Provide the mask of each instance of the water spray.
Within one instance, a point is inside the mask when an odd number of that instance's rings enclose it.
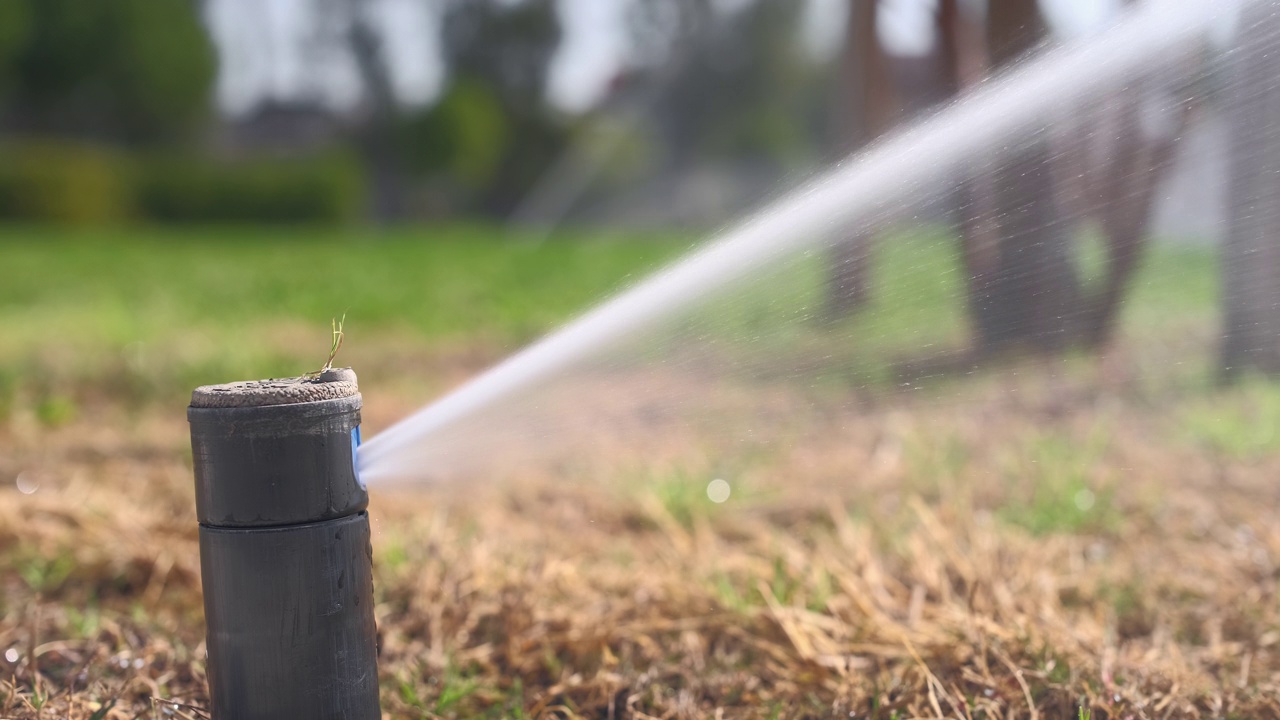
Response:
[[[362,402],[352,370],[328,370],[314,378],[257,381],[198,387],[187,412],[191,428],[208,651],[207,672],[214,720],[281,720],[286,718],[380,720],[368,496],[355,471]]]
[[[850,222],[872,223],[878,214],[909,197],[987,161],[1013,138],[1043,128],[1049,120],[1081,104],[1103,87],[1121,87],[1134,74],[1150,67],[1154,58],[1168,59],[1193,51],[1196,41],[1234,12],[1238,1],[1173,0],[1139,4],[1122,22],[1093,39],[1052,50],[977,89],[929,119],[891,133],[854,158],[822,174],[702,247],[695,253],[606,302],[373,438],[360,453],[361,475],[372,483],[421,478],[421,469],[438,461],[426,437],[474,419],[520,394],[539,388],[560,374],[616,343],[653,327],[694,303],[793,253],[824,244],[832,231]]]

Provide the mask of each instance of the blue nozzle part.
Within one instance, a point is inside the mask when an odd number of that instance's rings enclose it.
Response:
[[[353,470],[357,482],[362,489],[367,489],[365,484],[360,477],[358,465],[358,449],[362,443],[360,426],[356,425],[351,431],[352,454]]]

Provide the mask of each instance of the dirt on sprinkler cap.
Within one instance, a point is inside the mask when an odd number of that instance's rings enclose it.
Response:
[[[204,386],[195,389],[192,394],[191,407],[208,408],[259,407],[274,405],[297,404],[350,397],[358,394],[356,373],[350,368],[332,368],[317,375],[291,378],[256,380]]]

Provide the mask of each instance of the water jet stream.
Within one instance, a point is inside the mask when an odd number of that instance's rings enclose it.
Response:
[[[683,259],[611,299],[374,437],[359,450],[361,479],[372,484],[415,478],[429,462],[421,440],[535,387],[607,346],[660,322],[691,302],[706,296],[792,252],[821,244],[833,228],[855,221],[866,221],[894,200],[927,190],[930,183],[944,180],[1003,148],[1016,134],[1033,131],[1103,88],[1116,87],[1204,36],[1220,18],[1233,13],[1237,3],[1179,0],[1143,4],[1109,30],[1081,42],[1053,49],[991,81],[931,117],[896,132],[851,159],[818,176]]]

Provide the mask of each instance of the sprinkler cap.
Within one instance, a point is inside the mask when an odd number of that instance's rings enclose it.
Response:
[[[361,400],[353,371],[346,369],[328,371],[314,377],[250,381],[200,387],[194,391],[187,415],[191,426],[198,520],[211,527],[271,527],[316,522],[355,514],[367,508],[368,497],[355,472],[355,449],[359,441]]]
[[[198,387],[192,394],[191,408],[203,408],[256,407],[314,402],[354,396],[358,394],[356,373],[350,368],[332,368],[308,377],[246,381]]]

